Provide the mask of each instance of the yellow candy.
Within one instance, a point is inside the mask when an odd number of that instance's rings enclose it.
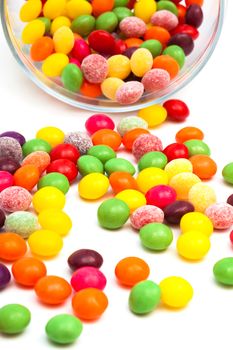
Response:
[[[52,20],[59,16],[63,15],[65,7],[66,7],[66,0],[47,0],[43,8],[43,12],[44,16]]]
[[[49,209],[58,209],[62,210],[64,208],[65,204],[65,196],[63,192],[56,188],[51,186],[47,186],[42,188],[35,193],[32,200],[33,206],[36,212],[39,213],[44,210]]]
[[[111,77],[115,77],[120,79],[124,79],[127,78],[131,71],[129,58],[123,55],[114,55],[108,59],[108,76]]]
[[[68,56],[62,53],[57,53],[50,55],[44,62],[42,66],[42,70],[45,75],[49,77],[56,77],[61,75],[62,71],[69,62],[69,60]]]
[[[48,210],[44,210],[39,214],[38,219],[39,223],[43,229],[50,230],[55,232],[62,236],[64,236],[68,234],[72,227],[72,222],[69,216],[61,210],[57,209],[46,209]]]
[[[193,289],[189,282],[186,280],[180,277],[172,276],[173,277],[168,277],[161,281],[160,283],[161,293],[161,297],[162,301],[166,306],[174,308],[183,308],[189,303],[193,296]]]
[[[187,200],[189,192],[192,186],[201,181],[199,178],[199,177],[192,173],[186,172],[182,172],[172,177],[169,182],[169,186],[173,187],[175,190],[177,194],[177,199],[180,200]]]
[[[180,228],[182,233],[184,233],[190,231],[197,231],[201,232],[206,235],[209,236],[212,234],[214,229],[211,221],[207,216],[202,213],[196,212],[190,212],[192,213],[188,213],[183,216],[180,222]]]
[[[63,247],[63,243],[62,239],[58,233],[48,230],[38,230],[31,234],[28,240],[28,243],[32,253],[38,256],[45,257],[52,257],[58,254],[62,248]]]
[[[41,139],[46,141],[53,147],[63,143],[64,141],[65,135],[61,129],[54,127],[44,127],[37,132],[36,137],[37,139]]]
[[[138,116],[145,120],[148,124],[149,129],[150,128],[153,128],[161,124],[166,120],[167,116],[167,112],[165,108],[160,105],[153,105],[142,109],[138,112]]]
[[[101,85],[101,90],[104,96],[112,100],[115,100],[116,93],[119,87],[124,84],[124,81],[118,78],[106,78]]]
[[[28,23],[24,28],[22,34],[22,40],[24,44],[33,44],[35,41],[43,36],[45,32],[45,25],[41,20],[37,19]]]
[[[69,18],[64,16],[60,16],[56,18],[55,18],[52,23],[51,26],[51,33],[53,36],[55,32],[60,28],[64,26],[69,27],[71,26],[71,22]]]
[[[182,158],[178,159],[175,159],[169,162],[165,167],[165,169],[164,169],[170,179],[177,174],[185,172],[185,173],[189,172],[192,173],[193,169],[192,163],[189,160]]]
[[[188,199],[194,206],[196,211],[200,212],[204,212],[209,206],[215,203],[216,203],[216,195],[214,190],[209,186],[203,183],[198,183],[191,187],[188,195]]]
[[[207,235],[201,232],[197,231],[189,231],[180,235],[177,241],[177,250],[180,255],[184,258],[190,260],[201,260],[208,252],[210,248],[210,241]]]
[[[127,204],[130,209],[131,213],[138,208],[144,205],[146,205],[146,199],[144,195],[140,192],[136,190],[128,189],[120,192],[114,197],[123,201]]]
[[[134,6],[134,15],[137,17],[141,18],[145,23],[149,23],[152,15],[156,12],[156,7],[157,9],[156,2],[157,1],[151,0],[140,0],[136,2]]]
[[[151,167],[143,169],[140,173],[139,173],[136,181],[139,189],[141,192],[145,193],[150,189],[155,186],[160,185],[167,185],[168,183],[168,177],[165,171],[159,168]]]
[[[65,26],[64,26],[60,28],[54,33],[53,39],[56,53],[57,52],[58,53],[69,54],[72,49],[74,45],[74,35],[72,31],[69,27]]]
[[[80,197],[89,200],[94,200],[98,199],[102,197],[107,193],[109,185],[109,181],[107,177],[104,175],[100,173],[91,173],[82,178],[80,182],[79,183],[78,188]]]
[[[72,19],[74,19],[79,16],[92,13],[92,7],[90,3],[88,1],[84,0],[70,0],[69,2],[68,0],[66,7],[67,15]]]
[[[153,57],[150,51],[144,48],[140,48],[136,50],[131,57],[130,61],[131,69],[134,74],[139,77],[141,77],[152,68],[153,62]]]
[[[29,22],[35,19],[40,15],[42,8],[42,2],[39,0],[30,0],[26,2],[25,2],[20,11],[20,20],[24,22]]]

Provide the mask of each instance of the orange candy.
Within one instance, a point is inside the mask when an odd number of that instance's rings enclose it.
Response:
[[[43,37],[38,39],[37,39],[34,44],[32,44],[31,48],[30,53],[32,60],[37,61],[42,61],[44,60],[53,53],[54,49],[54,45],[53,40],[49,37]]]
[[[14,261],[19,259],[25,255],[27,250],[27,246],[26,243],[22,237],[15,233],[3,233],[1,234],[0,235],[0,259],[2,259],[8,261]]]
[[[137,182],[136,181],[131,174],[124,172],[119,172],[121,171],[117,172],[114,172],[110,175],[109,180],[114,193],[118,193],[122,191],[127,189],[131,189],[138,190]]]
[[[173,79],[179,72],[179,65],[176,60],[172,57],[168,55],[166,55],[156,56],[153,62],[153,68],[158,68],[166,70],[169,74],[171,79]]]
[[[45,264],[41,261],[39,259],[30,257],[25,257],[27,258],[22,258],[16,261],[12,266],[12,273],[14,277],[14,278],[18,284],[29,287],[34,287],[38,280],[46,275],[47,272]]]
[[[185,19],[186,11],[187,10],[186,7],[180,4],[178,4],[177,7],[178,12],[178,16],[179,24],[183,24],[185,23]]]
[[[171,36],[169,32],[169,31],[162,27],[158,26],[153,26],[149,28],[148,28],[144,36],[144,40],[148,40],[153,39],[160,41],[161,44],[165,47],[168,41],[170,40]]]
[[[139,258],[135,257],[128,257],[126,258],[121,260],[117,265],[115,269],[115,274],[117,279],[120,283],[129,287],[133,286],[139,282],[147,279],[149,275],[150,271],[148,264],[143,260]]]
[[[147,130],[142,128],[135,128],[125,133],[122,139],[122,142],[126,149],[130,151],[132,150],[132,147],[134,142],[139,136],[143,134],[146,134],[151,133]]]
[[[134,47],[139,47],[143,42],[144,41],[138,38],[129,38],[125,40],[125,44],[127,45],[127,48]]]
[[[60,277],[56,276],[45,276],[38,281],[35,286],[35,291],[40,301],[46,304],[57,305],[62,303],[71,295],[72,289],[69,283],[64,279]]]
[[[94,145],[106,145],[110,147],[115,151],[117,151],[121,144],[122,138],[121,140],[121,136],[117,132],[110,129],[102,129],[100,130],[99,130],[92,135],[92,141]]]
[[[195,155],[189,158],[193,166],[193,173],[199,177],[200,179],[205,180],[209,179],[215,175],[217,171],[217,166],[214,160],[208,156],[207,155],[203,155],[199,154],[201,155]]]
[[[30,191],[34,188],[34,186],[38,183],[40,175],[39,171],[37,167],[33,165],[24,165],[17,170],[14,175],[14,185],[23,187],[24,188]]]
[[[108,300],[106,296],[101,290],[94,288],[87,288],[82,290],[75,294],[72,300],[72,305],[75,315],[81,319],[88,320],[94,320],[98,318],[103,314],[106,309],[108,305]]]
[[[183,143],[189,140],[193,140],[194,139],[199,140],[203,140],[204,136],[203,132],[199,129],[195,127],[185,127],[183,128],[177,132],[176,137],[176,141],[179,143]]]
[[[94,16],[98,16],[103,13],[112,10],[114,6],[114,0],[93,0],[91,4],[92,4],[92,9]]]
[[[193,4],[195,4],[201,6],[203,5],[204,1],[205,0],[185,0],[186,5],[187,7]]]
[[[102,95],[101,85],[99,84],[92,84],[84,80],[84,81],[80,89],[80,91],[83,95],[87,97],[96,98]]]

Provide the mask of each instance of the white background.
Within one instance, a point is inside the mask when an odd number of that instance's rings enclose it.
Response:
[[[166,349],[176,348],[181,350],[188,349],[232,349],[233,289],[218,286],[213,280],[212,271],[213,264],[221,258],[232,255],[232,248],[229,241],[229,231],[215,233],[211,238],[212,248],[205,260],[197,263],[190,263],[181,260],[176,253],[175,244],[178,230],[174,230],[174,241],[168,251],[159,254],[146,252],[141,246],[136,233],[131,230],[129,225],[117,232],[105,231],[97,226],[96,211],[99,203],[86,203],[79,200],[76,183],[68,193],[66,210],[73,220],[73,228],[69,236],[64,239],[64,248],[57,258],[47,262],[48,274],[57,274],[69,279],[71,275],[66,262],[67,257],[76,249],[85,248],[94,248],[104,256],[102,270],[107,276],[108,282],[105,291],[109,299],[109,307],[101,319],[93,323],[84,323],[84,330],[78,342],[68,348],[81,350],[95,348],[104,350],[115,349]],[[218,173],[212,183],[219,201],[224,201],[233,191],[230,186],[224,185],[221,175],[222,166],[233,160],[232,133],[232,102],[233,98],[232,85],[233,73],[232,64],[232,38],[233,34],[232,25],[233,2],[229,1],[224,28],[221,39],[213,56],[205,68],[193,82],[175,97],[185,100],[190,107],[191,115],[185,124],[174,124],[167,122],[152,132],[162,138],[164,146],[175,141],[175,133],[187,124],[200,127],[206,134],[205,140],[212,150],[212,155],[219,167]],[[15,130],[21,132],[28,138],[33,138],[37,130],[45,126],[56,126],[67,132],[77,130],[84,130],[84,122],[91,113],[70,107],[48,96],[37,88],[22,72],[10,53],[0,28],[0,131]],[[145,317],[137,317],[130,313],[127,305],[129,290],[124,289],[117,284],[114,275],[114,267],[119,260],[128,256],[137,256],[146,260],[151,268],[150,278],[158,283],[164,278],[171,275],[181,276],[188,279],[194,288],[194,298],[187,308],[181,311],[170,311],[161,306],[151,314]],[[18,287],[12,282],[8,288],[0,293],[0,305],[17,302],[29,307],[32,313],[32,322],[23,335],[12,337],[0,336],[1,349],[46,349],[57,347],[47,341],[44,331],[45,325],[49,318],[59,313],[72,312],[70,299],[65,305],[55,308],[50,308],[39,304],[33,291]],[[113,115],[115,122],[127,115]]]

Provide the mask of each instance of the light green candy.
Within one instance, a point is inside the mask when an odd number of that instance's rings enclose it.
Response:
[[[121,136],[124,136],[125,133],[136,128],[139,128],[148,129],[148,123],[143,119],[139,117],[133,116],[132,117],[128,117],[122,118],[120,122],[117,127],[117,130]]]
[[[38,220],[36,216],[29,212],[23,211],[19,211],[11,214],[6,218],[5,225],[5,229],[7,232],[11,232],[19,234],[22,238],[26,239],[27,238],[34,232],[39,229],[39,227]]]

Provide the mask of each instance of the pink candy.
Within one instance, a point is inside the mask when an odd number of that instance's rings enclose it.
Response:
[[[127,17],[123,19],[120,23],[120,26],[119,26],[122,33],[127,37],[141,37],[145,34],[147,27],[146,29],[146,25],[144,21],[137,17],[131,16],[133,17]]]
[[[115,125],[112,119],[106,115],[104,114],[97,114],[93,115],[86,120],[85,127],[88,133],[92,135],[93,134],[97,131],[103,129],[109,129],[114,130],[115,126]]]
[[[163,209],[168,205],[172,203],[176,200],[176,196],[177,196],[176,192],[172,187],[164,185],[159,185],[154,187],[149,190],[148,191],[145,196],[146,196],[147,204],[152,205],[154,205],[162,209]]]
[[[134,142],[132,148],[132,152],[136,159],[138,160],[145,154],[152,151],[162,151],[163,148],[161,140],[156,136],[151,134],[142,134],[144,135],[140,135]]]
[[[78,68],[81,68],[81,65],[79,61],[77,60],[79,59],[73,58],[72,57],[69,59],[69,63],[75,64]]]
[[[165,10],[161,10],[156,12],[152,15],[151,20],[152,25],[163,27],[169,31],[177,27],[178,23],[179,23],[178,18],[176,15],[169,11]]]
[[[71,279],[71,284],[73,288],[75,291],[79,291],[86,288],[96,288],[102,290],[105,288],[107,282],[105,277],[102,272],[98,269],[94,267],[83,267],[74,272]]]
[[[130,219],[132,227],[138,230],[140,230],[144,225],[155,222],[160,223],[162,223],[164,219],[164,215],[163,211],[159,208],[155,206],[150,205],[146,205],[137,209],[131,214]]]
[[[116,99],[118,103],[123,104],[131,104],[137,102],[143,94],[144,90],[144,87],[142,83],[135,81],[131,81],[125,83],[119,87],[116,93]]]
[[[85,40],[80,39],[76,39],[74,45],[74,46],[71,52],[71,58],[75,58],[76,59],[80,62],[82,62],[84,58],[90,55],[91,54],[91,50],[89,46],[86,42]]]
[[[226,203],[217,203],[212,205],[206,209],[205,213],[209,218],[212,222],[215,229],[226,229],[230,227],[233,223],[233,207],[230,205]]]
[[[83,59],[81,66],[84,75],[87,81],[94,84],[98,84],[102,83],[107,76],[108,74],[108,64],[106,59],[102,56],[98,54],[91,54]]]
[[[11,186],[13,186],[13,178],[12,174],[6,171],[0,171],[0,192],[1,192],[5,189]]]
[[[163,89],[168,86],[168,85],[170,81],[170,77],[169,73],[165,70],[161,69],[153,69],[149,71],[143,76],[142,81],[141,81],[144,86],[145,91],[148,92],[153,92],[157,90]]]
[[[17,186],[11,186],[2,191],[0,195],[0,206],[3,210],[8,212],[23,211],[27,210],[30,206],[32,198],[31,194],[25,189],[21,187]]]

